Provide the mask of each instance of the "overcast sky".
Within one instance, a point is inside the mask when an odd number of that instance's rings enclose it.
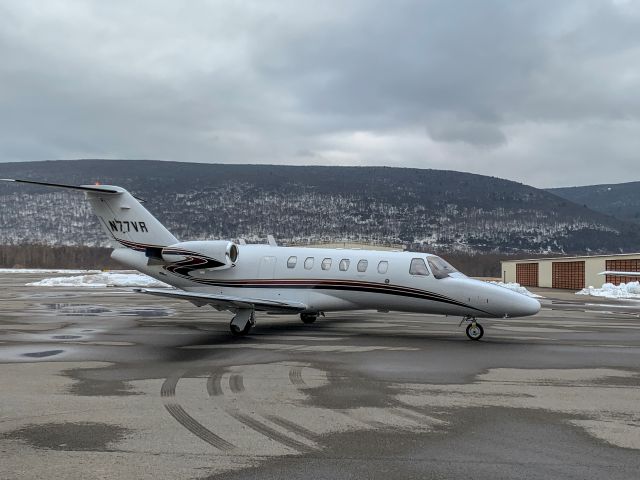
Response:
[[[503,177],[540,187],[574,185],[640,180],[640,2],[617,0],[559,0],[285,1],[111,1],[0,0],[0,161],[87,158],[136,158],[205,162],[346,165],[379,165],[460,170]]]

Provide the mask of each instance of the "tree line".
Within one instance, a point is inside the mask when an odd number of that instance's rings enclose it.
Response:
[[[37,244],[29,244],[25,245],[0,245],[0,268],[62,268],[85,269],[101,269],[124,268],[110,258],[111,250],[110,248],[82,246],[53,246]]]

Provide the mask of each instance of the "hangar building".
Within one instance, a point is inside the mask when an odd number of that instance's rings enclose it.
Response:
[[[640,253],[633,254],[603,255],[510,260],[501,261],[503,282],[516,282],[523,286],[556,288],[561,289],[581,289],[587,286],[600,287],[603,283],[608,282],[615,284],[638,281],[638,277],[617,277],[606,275],[599,275],[600,272],[607,271],[640,272]]]

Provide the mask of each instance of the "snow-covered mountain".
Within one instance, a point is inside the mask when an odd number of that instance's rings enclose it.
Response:
[[[180,239],[244,238],[251,240],[263,239],[271,232],[282,242],[362,241],[372,243],[404,243],[434,251],[560,252],[565,253],[637,251],[640,246],[640,226],[613,218],[539,189],[498,178],[451,171],[368,167],[339,167],[203,164],[150,161],[108,160],[0,163],[0,178],[25,178],[72,184],[100,183],[121,185],[146,201],[146,207]],[[0,244],[36,243],[106,245],[105,239],[82,194],[49,188],[1,183],[0,191]]]

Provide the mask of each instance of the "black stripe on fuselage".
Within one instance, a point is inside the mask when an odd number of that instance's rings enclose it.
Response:
[[[143,244],[122,239],[116,237],[115,235],[111,234],[114,239],[115,240],[122,245],[127,248],[138,251],[144,251],[148,248],[166,248],[162,245],[148,244]]]
[[[164,268],[170,272],[183,277],[192,278],[188,276],[189,272],[200,269],[216,268],[224,265],[225,264],[207,257],[200,257],[188,256],[186,259],[172,263]]]

